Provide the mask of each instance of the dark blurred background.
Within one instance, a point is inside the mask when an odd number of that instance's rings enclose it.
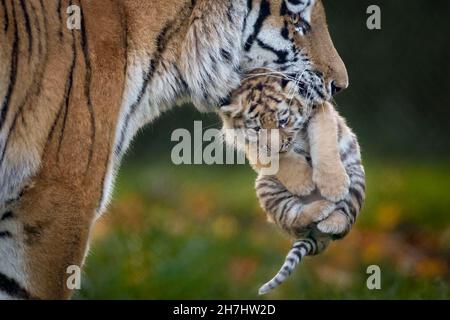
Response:
[[[377,1],[355,0],[324,0],[333,41],[348,69],[351,87],[336,97],[339,110],[360,138],[366,168],[368,193],[366,206],[355,228],[346,239],[335,244],[324,255],[306,260],[294,277],[268,297],[285,299],[312,298],[344,299],[349,298],[449,298],[450,262],[450,146],[449,55],[450,1],[401,0]],[[111,208],[96,228],[94,245],[88,262],[80,298],[256,298],[257,287],[276,272],[291,242],[265,221],[264,213],[259,209],[253,188],[254,174],[248,166],[175,166],[171,161],[170,152],[175,143],[170,141],[171,132],[178,127],[192,131],[194,120],[203,120],[203,127],[221,127],[215,114],[201,114],[190,106],[181,106],[172,110],[150,125],[136,140],[120,171],[117,190]],[[365,284],[367,265],[378,264],[383,270],[382,291],[369,291]],[[382,30],[368,30],[366,8],[374,3],[381,7]]]

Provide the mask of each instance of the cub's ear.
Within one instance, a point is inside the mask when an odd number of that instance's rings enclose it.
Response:
[[[221,107],[220,108],[220,112],[223,116],[227,117],[232,118],[240,117],[242,114],[242,109],[239,105],[233,104],[229,104],[231,105],[225,105]]]
[[[222,97],[219,103],[219,107],[220,105],[221,107],[226,105],[230,105],[231,103],[232,97],[232,93],[229,94],[229,95],[223,98]]]

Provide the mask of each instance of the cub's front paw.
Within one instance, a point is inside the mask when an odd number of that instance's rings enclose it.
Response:
[[[323,168],[314,170],[313,176],[313,180],[320,192],[323,197],[331,201],[336,202],[343,200],[348,193],[350,184],[350,179],[345,170],[343,166],[336,168]]]

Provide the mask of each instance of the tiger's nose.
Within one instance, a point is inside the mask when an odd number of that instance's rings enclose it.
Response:
[[[334,80],[330,82],[330,94],[333,96],[337,94],[348,87],[348,82],[343,83],[343,82],[341,83]]]
[[[337,94],[338,93],[343,90],[343,88],[337,85],[335,81],[332,81],[330,85],[331,87],[330,92],[331,90],[331,95],[333,95],[333,96]]]

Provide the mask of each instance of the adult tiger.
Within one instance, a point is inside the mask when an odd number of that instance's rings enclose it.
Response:
[[[323,6],[320,0],[100,0],[93,1],[77,0],[0,0],[0,279],[0,298],[68,298],[72,294],[66,285],[66,268],[71,265],[82,265],[88,245],[89,234],[96,217],[105,210],[114,178],[114,173],[135,132],[182,99],[190,99],[199,110],[215,110],[240,83],[241,73],[256,67],[263,67],[272,72],[295,74],[305,95],[314,100],[329,99],[334,92],[347,87],[348,83],[345,67],[335,49],[328,33]],[[81,13],[81,29],[69,30],[66,26],[67,8],[75,4]],[[291,36],[297,32],[301,33],[302,38]]]

